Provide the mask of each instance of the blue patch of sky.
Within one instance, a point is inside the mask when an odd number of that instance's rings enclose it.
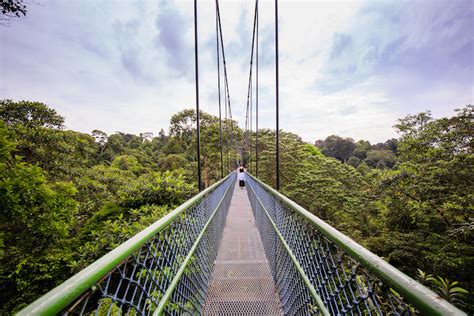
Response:
[[[192,26],[190,21],[184,16],[168,2],[162,1],[159,13],[156,19],[156,27],[159,33],[156,39],[156,43],[157,49],[162,48],[166,51],[167,61],[171,68],[175,69],[179,77],[189,75],[189,70],[193,65],[193,59],[188,56],[193,56],[193,45],[185,35],[188,29]]]
[[[269,26],[259,29],[259,43],[260,41],[259,50],[259,68],[275,67],[275,37],[274,28]]]
[[[333,38],[331,51],[324,70],[325,74],[324,79],[316,83],[316,87],[324,93],[331,93],[348,88],[373,76],[383,76],[401,69],[415,78],[419,78],[418,85],[423,86],[428,86],[444,80],[464,80],[472,78],[473,64],[472,59],[473,53],[473,33],[468,31],[473,29],[473,16],[472,1],[453,1],[457,4],[453,6],[435,5],[431,6],[425,3],[370,3],[361,9],[357,15],[353,27],[346,33],[335,33]],[[418,36],[421,42],[415,42]],[[464,68],[468,71],[457,71]],[[449,10],[443,14],[442,10]],[[421,16],[420,20],[415,20]]]

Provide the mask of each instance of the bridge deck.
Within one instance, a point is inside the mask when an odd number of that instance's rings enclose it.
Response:
[[[256,227],[246,189],[240,189],[236,183],[221,240],[204,308],[204,315],[282,315],[280,303],[263,247],[259,233]]]

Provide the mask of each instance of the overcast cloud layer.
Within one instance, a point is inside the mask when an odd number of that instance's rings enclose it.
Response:
[[[436,117],[452,115],[454,109],[474,102],[474,0],[425,1],[280,1],[280,89],[281,127],[311,141],[333,134],[378,142],[397,135],[392,127],[398,118],[430,109]],[[171,115],[183,109],[195,107],[194,83],[193,1],[43,0],[29,4],[27,18],[12,20],[9,27],[0,26],[0,98],[41,101],[53,107],[65,117],[67,128],[89,133],[94,129],[135,133],[150,131],[156,134],[162,128],[167,129]],[[243,127],[244,120],[254,1],[220,1],[233,114]],[[273,1],[260,1],[260,127],[274,127],[275,90],[274,13]],[[215,9],[213,1],[199,1],[200,100],[203,110],[217,115]]]

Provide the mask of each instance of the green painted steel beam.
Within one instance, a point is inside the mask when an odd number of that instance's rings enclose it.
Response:
[[[186,211],[225,181],[232,173],[226,177],[198,194],[128,240],[93,263],[35,301],[20,311],[17,315],[51,315],[60,313],[66,307],[101,279],[154,236],[165,228],[179,216]]]
[[[271,218],[267,210],[251,186],[247,186],[253,191],[256,198],[259,203],[263,209],[265,214],[272,225],[276,233],[294,264],[296,269],[302,278],[309,291],[311,295],[315,300],[319,310],[323,316],[330,315],[330,314],[319,295],[318,295],[316,290],[309,278],[306,274],[304,270],[299,263],[296,257],[293,253],[291,249],[286,242],[286,241],[282,235],[274,222]]]
[[[191,258],[199,245],[200,242],[212,220],[215,216],[225,197],[229,190],[235,182],[235,178],[227,189],[219,202],[217,207],[213,211],[210,217],[203,228],[203,229],[196,239],[196,240],[188,254],[179,269],[160,301],[156,311],[153,314],[153,316],[158,316],[163,314],[164,310],[170,299],[173,292],[177,286]]]
[[[383,281],[387,285],[396,291],[410,303],[414,305],[423,315],[468,315],[445,300],[437,294],[394,267],[384,260],[339,231],[322,220],[299,205],[260,180],[249,174],[253,179],[272,195],[276,197],[281,202],[304,218],[309,223],[322,233],[326,237],[337,245],[367,269]]]

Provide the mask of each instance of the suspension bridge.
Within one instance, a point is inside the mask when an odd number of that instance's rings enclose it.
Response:
[[[216,35],[220,132],[221,180],[206,189],[202,188],[200,160],[197,7],[196,0],[194,4],[195,24],[195,53],[198,179],[199,193],[183,204],[26,307],[17,315],[305,315],[466,315],[462,311],[297,204],[279,192],[278,47],[278,4],[275,0],[276,63],[276,190],[258,179],[258,0],[255,5],[246,113],[246,143],[240,161],[250,163],[251,150],[249,135],[252,129],[253,68],[256,64],[255,101],[256,127],[255,157],[255,176],[247,173],[245,190],[236,186],[236,173],[232,172],[224,177],[223,148],[223,133],[233,142],[232,125],[222,128],[221,91],[221,64],[224,70],[224,86],[225,122],[232,121],[232,114],[219,6],[216,0]]]
[[[19,315],[233,315],[403,315],[464,315],[464,313],[431,291],[253,176],[247,173],[247,186],[244,190],[236,186],[236,173],[231,173],[221,181],[208,188],[57,287],[21,311]]]

